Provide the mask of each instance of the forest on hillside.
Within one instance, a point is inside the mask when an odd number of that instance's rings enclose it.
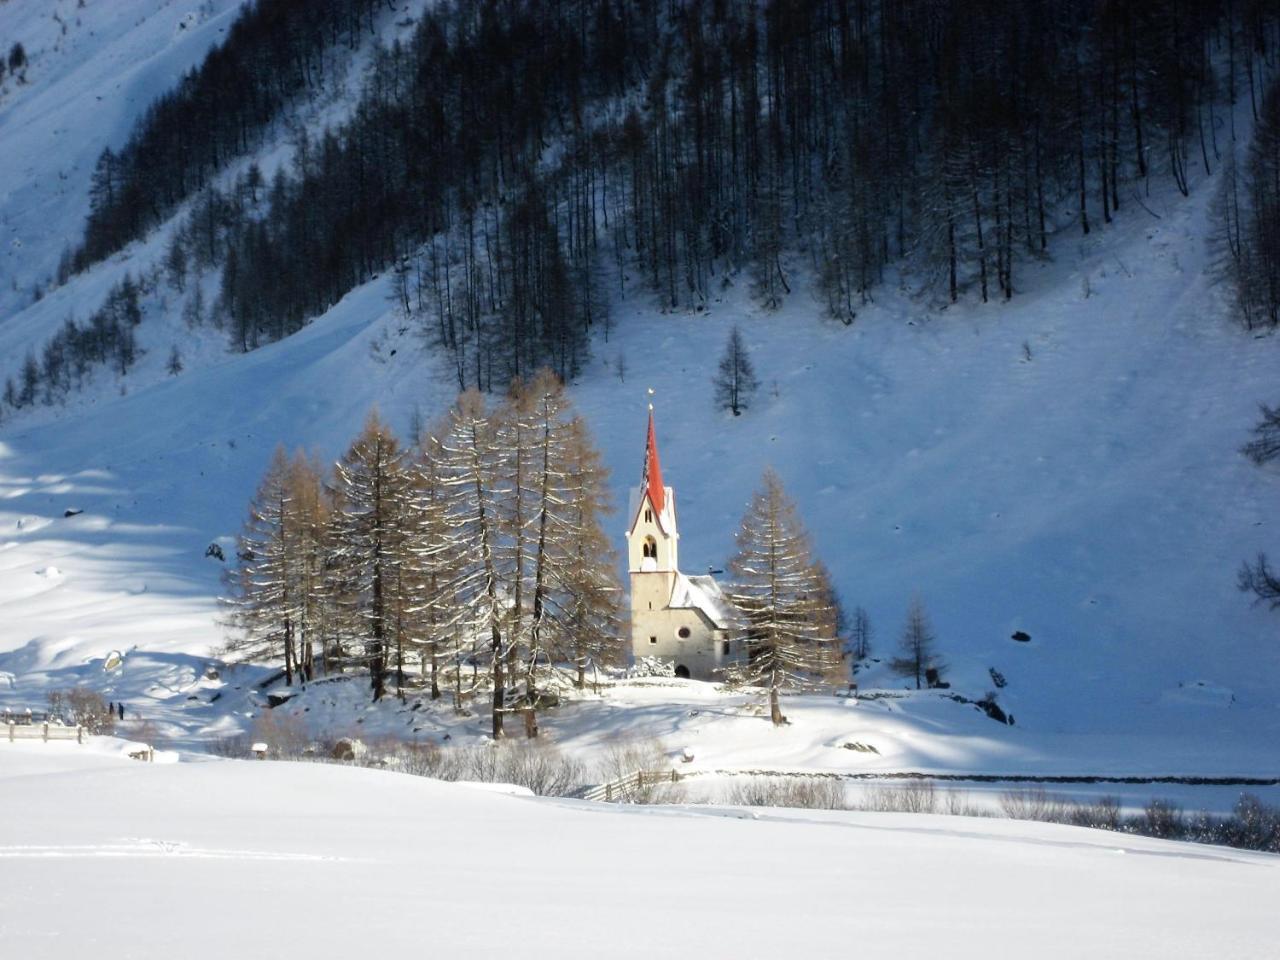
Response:
[[[1246,322],[1274,325],[1280,315],[1280,214],[1269,175],[1280,161],[1266,151],[1245,163],[1236,105],[1247,103],[1263,144],[1280,128],[1269,87],[1280,59],[1280,10],[1264,0],[1003,0],[978,6],[957,0],[796,0],[755,4],[642,0],[455,0],[430,6],[407,43],[378,49],[348,122],[301,137],[290,163],[267,178],[254,164],[230,183],[216,173],[269,136],[292,99],[320,81],[326,49],[349,43],[392,8],[374,0],[260,1],[248,7],[222,47],[149,111],[122,149],[104,152],[96,171],[85,237],[64,259],[61,280],[122,248],[179,209],[186,212],[164,259],[168,284],[202,298],[201,275],[218,277],[216,303],[197,303],[189,318],[223,324],[235,349],[246,350],[291,334],[360,284],[386,273],[403,315],[450,356],[459,388],[495,389],[546,364],[565,378],[579,370],[593,330],[608,336],[611,304],[637,290],[670,308],[699,309],[726,283],[748,282],[761,303],[775,306],[797,282],[817,283],[829,316],[850,324],[892,266],[932,302],[1014,297],[1024,260],[1045,255],[1055,232],[1096,230],[1162,180],[1186,195],[1196,177],[1229,168],[1224,234]],[[10,396],[29,403],[40,393],[41,359],[32,356]]]

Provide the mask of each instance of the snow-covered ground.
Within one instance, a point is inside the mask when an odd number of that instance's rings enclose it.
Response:
[[[1280,858],[1043,824],[933,816],[611,806],[506,795],[385,772],[321,765],[219,761],[152,766],[70,745],[0,744],[0,786],[7,812],[0,824],[0,864],[8,880],[0,900],[0,937],[6,957],[216,958],[275,954],[337,958],[360,953],[486,957],[833,957],[850,955],[910,957],[1273,957],[1276,900],[1280,893]]]
[[[826,769],[846,728],[876,720],[890,759],[936,770],[1274,775],[1280,767],[1280,657],[1274,613],[1252,607],[1234,588],[1239,561],[1279,543],[1270,524],[1280,479],[1237,455],[1261,401],[1275,403],[1276,340],[1252,340],[1233,325],[1207,271],[1211,182],[1199,182],[1186,200],[1155,182],[1145,210],[1130,202],[1114,225],[1082,240],[1067,228],[1054,240],[1052,260],[1018,267],[1019,294],[1009,304],[965,302],[941,311],[889,281],[850,328],[827,323],[803,284],[777,313],[758,309],[740,277],[704,314],[660,313],[642,293],[617,306],[611,339],[596,338],[591,362],[571,391],[606,454],[618,504],[639,475],[647,388],[654,387],[665,476],[676,492],[686,572],[724,567],[742,508],[766,463],[780,471],[847,603],[870,611],[877,655],[890,655],[910,596],[918,591],[931,615],[955,690],[973,699],[992,687],[992,667],[1008,680],[999,697],[1019,723],[1004,729],[963,706],[934,699],[797,707],[813,724],[740,737],[726,717],[669,732],[687,706],[679,693],[649,706],[624,693],[567,707],[546,724],[567,742],[647,726],[664,738],[713,740],[723,726],[725,745],[699,751],[700,763]],[[245,356],[225,353],[221,332],[187,329],[172,294],[149,295],[139,336],[148,356],[123,380],[101,370],[89,392],[62,408],[28,410],[0,426],[0,705],[40,707],[49,688],[83,681],[129,703],[182,744],[250,728],[256,708],[244,691],[209,702],[202,670],[224,636],[217,616],[223,564],[204,555],[212,541],[229,548],[249,498],[277,442],[338,456],[374,403],[403,431],[416,408],[433,417],[451,401],[454,382],[411,325],[395,315],[385,279],[360,287],[300,334]],[[139,110],[220,36],[235,3],[58,4],[75,26],[56,36],[46,4],[0,3],[0,38],[22,39],[32,57],[27,86],[9,83],[0,105],[0,212],[6,274],[25,290],[79,234],[90,167],[102,146],[118,145]],[[0,375],[9,372],[71,312],[83,320],[125,271],[142,272],[160,255],[164,230],[30,306],[8,286],[0,295]],[[763,385],[749,412],[736,419],[712,408],[711,376],[731,325],[742,327]],[[170,344],[180,344],[188,367],[174,378],[163,371]],[[901,686],[882,670],[861,677],[863,688]]]

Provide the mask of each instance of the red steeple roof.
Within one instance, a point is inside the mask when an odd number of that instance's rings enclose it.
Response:
[[[652,406],[650,406],[644,468],[641,487],[648,497],[656,511],[661,515],[665,504],[665,491],[661,471],[655,431]]]

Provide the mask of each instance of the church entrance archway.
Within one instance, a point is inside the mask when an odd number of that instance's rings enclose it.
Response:
[[[690,679],[690,672],[686,665],[681,664],[675,667],[675,675],[677,678]]]

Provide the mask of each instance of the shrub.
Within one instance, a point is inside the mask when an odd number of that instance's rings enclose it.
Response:
[[[470,781],[492,783],[508,783],[527,788],[539,796],[565,796],[576,792],[585,783],[584,768],[580,761],[563,753],[545,740],[486,743],[470,747],[441,747],[433,743],[406,743],[393,741],[372,745],[365,757],[358,762],[364,766],[386,766],[409,774],[447,781]]]
[[[811,809],[847,809],[843,783],[840,779],[831,777],[768,777],[754,776],[741,779],[729,791],[728,802],[739,806],[784,807]]]
[[[639,657],[627,672],[627,676],[633,678],[655,677],[674,678],[675,674],[675,664],[669,660],[664,660],[654,657]]]
[[[596,775],[600,782],[610,782],[624,779],[637,772],[656,774],[668,771],[670,764],[665,745],[658,739],[613,740],[607,747],[603,759],[596,769]],[[682,786],[663,777],[656,776],[649,779],[643,779],[631,791],[630,802],[646,804],[680,803],[685,799],[685,792]]]
[[[1248,849],[1280,853],[1280,808],[1266,806],[1256,795],[1242,794],[1234,807],[1233,816],[1224,832],[1226,837],[1224,842]]]
[[[1071,824],[1090,828],[1117,831],[1122,827],[1120,799],[1111,795],[1104,795],[1091,803],[1074,805],[1071,810],[1069,820]]]
[[[968,793],[964,791],[946,790],[941,792],[944,798],[943,811],[948,815],[956,816],[985,817],[990,816],[989,811],[985,808],[974,804],[970,802]]]
[[[883,787],[870,791],[859,806],[862,810],[880,812],[926,813],[937,813],[938,805],[937,795],[933,782],[928,780],[909,781],[900,787]]]
[[[1137,823],[1138,832],[1148,836],[1167,839],[1178,838],[1184,831],[1182,808],[1172,801],[1153,797],[1146,805]]]
[[[1070,823],[1073,804],[1064,798],[1047,793],[1042,787],[1032,789],[1007,791],[1001,794],[1001,806],[1006,816],[1012,819],[1064,823]]]
[[[51,691],[48,695],[49,712],[71,725],[83,726],[90,734],[110,735],[114,729],[115,715],[101,694],[84,686],[77,686],[72,688]]]
[[[525,787],[540,796],[563,796],[573,792],[583,784],[583,765],[575,758],[567,756],[551,744],[542,740],[528,741],[505,741],[487,749],[498,758],[496,782],[511,783]]]
[[[303,722],[298,718],[270,710],[264,710],[254,722],[250,735],[251,742],[265,742],[269,748],[269,756],[282,759],[294,759],[302,756],[311,741]],[[241,756],[247,756],[248,750]]]

